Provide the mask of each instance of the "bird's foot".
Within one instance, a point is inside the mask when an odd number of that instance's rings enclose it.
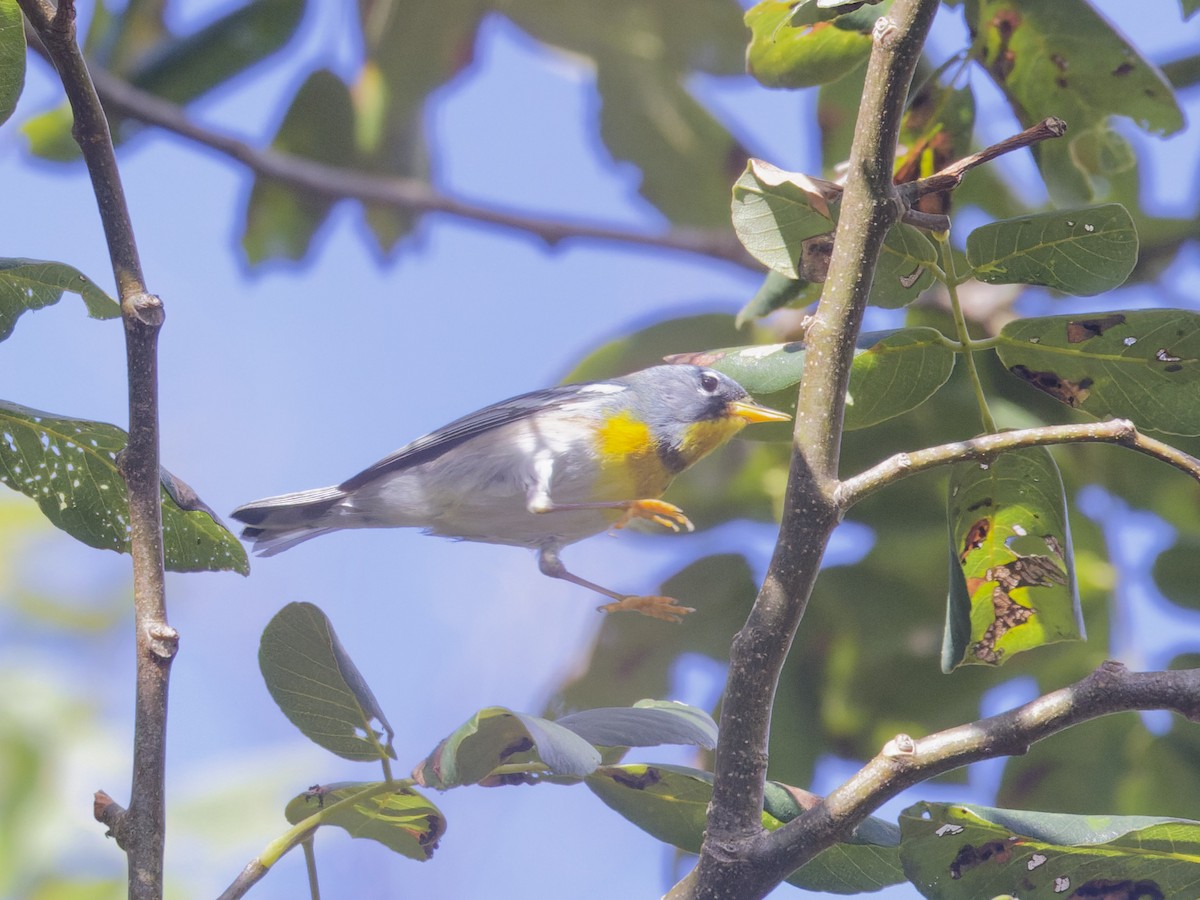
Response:
[[[664,501],[652,499],[644,499],[629,502],[624,508],[622,516],[614,523],[613,528],[621,529],[635,519],[646,519],[677,532],[685,531],[690,532],[694,531],[694,525],[678,506]]]
[[[662,596],[650,596],[628,595],[615,602],[599,606],[599,611],[609,613],[629,611],[665,621],[678,623],[682,621],[684,616],[695,611],[694,608],[682,606],[673,598]]]

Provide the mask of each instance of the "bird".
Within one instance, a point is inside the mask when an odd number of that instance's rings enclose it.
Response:
[[[737,381],[713,369],[692,365],[657,365],[621,377],[556,386],[520,395],[473,412],[409,443],[340,484],[255,500],[232,511],[256,555],[270,557],[320,535],[343,529],[413,527],[430,534],[468,541],[524,546],[536,550],[540,572],[604,595],[610,602],[598,608],[603,612],[631,611],[674,623],[694,610],[669,597],[621,594],[571,573],[560,558],[562,547],[642,518],[675,532],[695,530],[681,508],[660,499],[673,478],[752,423],[788,421],[791,416],[758,404]]]

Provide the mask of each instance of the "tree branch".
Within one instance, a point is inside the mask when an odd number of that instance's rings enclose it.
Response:
[[[808,352],[799,394],[790,471],[779,540],[765,580],[747,622],[734,639],[722,712],[708,825],[698,866],[668,894],[673,898],[749,898],[765,896],[780,880],[760,864],[767,847],[761,821],[771,710],[782,667],[808,601],[826,543],[841,514],[834,498],[845,398],[855,342],[885,235],[903,212],[891,179],[901,116],[924,40],[938,6],[936,0],[899,0],[876,25],[832,258],[822,297],[806,336]]]
[[[762,864],[780,881],[834,842],[841,839],[878,807],[904,790],[940,774],[985,759],[1024,754],[1033,743],[1093,718],[1120,712],[1155,709],[1171,710],[1194,722],[1200,721],[1200,669],[1132,674],[1120,663],[1109,661],[1078,683],[1045,695],[1017,709],[917,739],[901,734],[889,741],[878,755],[817,805],[767,837],[768,857]]]
[[[73,135],[81,149],[90,176],[105,235],[122,310],[127,352],[130,416],[128,442],[119,462],[127,486],[134,595],[137,660],[133,773],[128,810],[111,803],[96,807],[127,856],[130,898],[159,898],[162,894],[165,823],[165,742],[169,672],[179,639],[166,618],[161,514],[156,346],[164,314],[160,300],[147,292],[107,121],[76,40],[74,0],[60,0],[57,9],[43,0],[18,0],[22,10],[60,76],[74,116]]]
[[[989,458],[1001,452],[1037,446],[1090,442],[1113,443],[1147,454],[1179,469],[1200,482],[1200,460],[1162,442],[1141,434],[1130,420],[1114,419],[1102,422],[1037,427],[984,435],[967,440],[895,455],[856,476],[843,480],[836,491],[837,504],[844,511],[876,492],[902,479],[937,467],[960,462]]]
[[[552,246],[569,239],[587,239],[696,254],[731,262],[746,268],[761,270],[730,230],[712,230],[673,228],[662,234],[643,233],[621,228],[545,218],[496,208],[448,196],[420,179],[382,176],[329,165],[270,149],[258,149],[237,138],[202,126],[190,119],[182,107],[136,87],[103,70],[96,70],[92,76],[105,107],[121,116],[159,128],[223,154],[260,175],[330,199],[352,198],[372,205],[390,207],[416,213],[441,212],[464,219],[530,234]]]

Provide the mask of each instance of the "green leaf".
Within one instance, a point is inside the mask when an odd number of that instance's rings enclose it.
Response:
[[[1026,897],[1120,897],[1139,898],[1195,896],[1200,889],[1200,822],[1147,817],[1080,816],[922,802],[910,807],[901,815],[902,851],[905,873],[925,897],[952,900],[1008,895]]]
[[[1197,569],[1197,561],[1200,557],[1200,540],[1192,537],[1181,538],[1158,556],[1154,563],[1153,572],[1154,581],[1164,596],[1174,603],[1194,610],[1200,608],[1200,578]]]
[[[12,114],[24,87],[26,54],[22,15],[16,0],[0,0],[0,125],[8,120]]]
[[[306,255],[316,232],[327,216],[334,203],[333,197],[304,189],[260,175],[256,176],[248,203],[242,245],[252,266],[274,258],[300,260]],[[347,165],[355,154],[353,133],[354,121],[349,91],[337,75],[327,70],[311,73],[297,93],[272,143],[273,149],[333,165]]]
[[[761,160],[751,159],[733,187],[732,217],[735,233],[751,255],[770,269],[790,279],[804,278],[802,262],[806,256],[806,246],[812,239],[831,234],[836,226],[831,206],[842,194],[838,185],[798,173],[787,172]]]
[[[343,808],[332,809],[335,804],[382,786],[382,783],[356,783],[344,782],[316,787],[293,798],[284,809],[288,823],[296,825],[316,815],[320,815],[320,824],[341,827],[353,837],[375,840],[402,856],[421,861],[431,858],[446,828],[446,821],[442,812],[418,792],[407,786],[396,786],[394,790],[368,796]]]
[[[888,4],[840,16],[834,11],[806,15],[816,6],[778,0],[766,0],[750,8],[745,15],[745,24],[751,31],[751,40],[747,53],[747,69],[760,83],[773,88],[803,88],[835,81],[863,65],[870,54],[872,29],[877,18],[885,12]]]
[[[1048,451],[1041,447],[1003,453],[985,462],[961,463],[953,467],[949,486],[950,586],[942,660],[945,673],[963,664],[1000,665],[1014,654],[1057,641],[1083,639],[1083,626],[1064,491],[1058,469]]]
[[[460,785],[482,783],[491,785],[530,780],[528,773],[538,770],[540,764],[553,775],[580,778],[592,772],[601,762],[600,753],[592,745],[569,729],[543,718],[514,712],[503,707],[489,707],[481,710],[440,743],[414,771],[413,777],[419,784],[443,790]],[[495,768],[506,765],[527,766],[529,771],[493,775]]]
[[[0,400],[0,482],[34,499],[48,519],[55,525],[89,546],[129,553],[129,517],[126,485],[116,462],[127,441],[127,433],[113,425],[57,416]],[[163,469],[163,501],[162,508],[166,567],[173,571],[233,571],[248,574],[247,556],[240,543],[190,488]]]
[[[617,707],[588,709],[567,715],[557,720],[557,724],[572,731],[593,745],[609,747],[641,747],[668,744],[699,746],[710,750],[716,747],[717,726],[709,714],[695,707],[673,701],[641,700],[632,707]]]
[[[930,267],[937,262],[938,252],[931,240],[917,228],[904,223],[897,223],[888,231],[874,274],[868,304],[885,308],[900,308],[916,300],[922,292],[932,285],[934,278]]]
[[[1088,296],[1110,290],[1124,283],[1138,261],[1138,236],[1132,219],[1122,204],[1111,204],[1050,212],[994,222],[972,231],[967,240],[967,258],[976,279],[993,284],[1030,284],[1047,286],[1068,294]]]
[[[1200,435],[1200,314],[1184,310],[1161,309],[1022,319],[1006,324],[998,337],[996,349],[1003,364],[1013,374],[1061,402],[1097,417],[1127,417],[1143,428],[1183,435]]]
[[[147,16],[132,8],[97,25],[105,12],[101,6],[88,35],[88,56],[139,88],[178,104],[188,104],[279,51],[295,32],[303,15],[306,0],[252,0],[192,33],[181,37],[165,35],[160,21],[149,22]],[[72,115],[69,106],[64,104],[28,120],[22,127],[35,155],[57,162],[78,160],[80,150],[71,135]],[[119,144],[140,127],[136,123],[111,115],[114,143]]]
[[[698,853],[706,823],[707,808],[712,796],[712,775],[704,771],[673,765],[630,764],[600,767],[585,782],[605,804],[656,838],[690,853]],[[895,828],[877,819],[868,821],[856,831],[851,841],[835,845],[789,876],[789,883],[808,890],[853,893],[876,890],[903,880],[897,849],[899,841]],[[772,809],[786,818],[763,812],[763,825],[772,831],[802,811],[791,799],[795,789],[772,782],[767,785],[767,796],[776,802]]]
[[[727,228],[729,212],[724,200],[728,186],[749,153],[707,108],[693,98],[676,72],[655,60],[645,61],[634,56],[602,61],[597,72],[597,87],[601,95],[600,118],[601,137],[614,158],[634,164],[642,175],[638,192],[678,226],[702,228]]]
[[[748,322],[765,317],[775,310],[789,306],[803,306],[813,302],[820,296],[821,284],[789,278],[773,270],[767,272],[762,284],[754,295],[737,314],[735,325],[739,328]]]
[[[1180,0],[1184,19],[1190,19],[1200,8],[1200,0]]]
[[[1098,127],[1106,126],[1109,115],[1128,116],[1143,129],[1160,134],[1171,134],[1183,128],[1183,116],[1170,86],[1161,73],[1084,0],[976,0],[968,5],[968,25],[978,37],[984,67],[1005,93],[1023,126],[1029,126],[1048,116],[1059,116],[1071,127],[1066,138],[1042,142],[1032,148],[1052,196],[1061,202],[1087,202],[1093,195],[1092,176],[1107,173],[1083,170],[1088,154],[1073,152],[1072,145],[1079,139],[1091,144],[1095,137],[1084,137]]]
[[[392,743],[394,732],[367,683],[342,646],[326,614],[313,604],[293,602],[281,609],[265,628],[260,641],[259,658],[260,668],[271,696],[290,721],[311,740],[341,757],[356,761],[373,761],[396,756]],[[376,721],[383,731],[376,730]]]
[[[868,427],[913,409],[933,395],[949,379],[957,356],[937,329],[922,327],[863,333],[858,337],[847,397],[845,427],[850,430]],[[803,374],[806,350],[800,341],[781,344],[729,348],[674,356],[672,360],[710,366],[733,378],[764,402],[777,404],[779,408],[794,409],[796,389]],[[782,425],[778,428],[762,427],[747,433],[746,438],[780,439],[783,434],[790,435],[790,425]]]
[[[189,35],[162,41],[125,76],[136,86],[176,103],[185,104],[199,97],[274,54],[290,40],[303,16],[306,0],[252,0]]]
[[[120,305],[79,271],[63,263],[19,258],[0,258],[0,340],[7,338],[12,332],[17,318],[26,311],[38,309],[57,303],[66,291],[77,294],[84,300],[90,316],[99,320],[120,317]]]

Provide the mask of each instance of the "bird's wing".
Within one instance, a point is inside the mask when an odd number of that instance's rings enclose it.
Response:
[[[626,387],[618,382],[594,382],[583,385],[575,384],[556,386],[524,394],[489,406],[469,414],[407,444],[339,485],[341,491],[354,491],[373,480],[434,459],[469,440],[505,425],[525,419],[538,412],[563,410],[580,401],[590,399],[590,395],[621,392]]]

